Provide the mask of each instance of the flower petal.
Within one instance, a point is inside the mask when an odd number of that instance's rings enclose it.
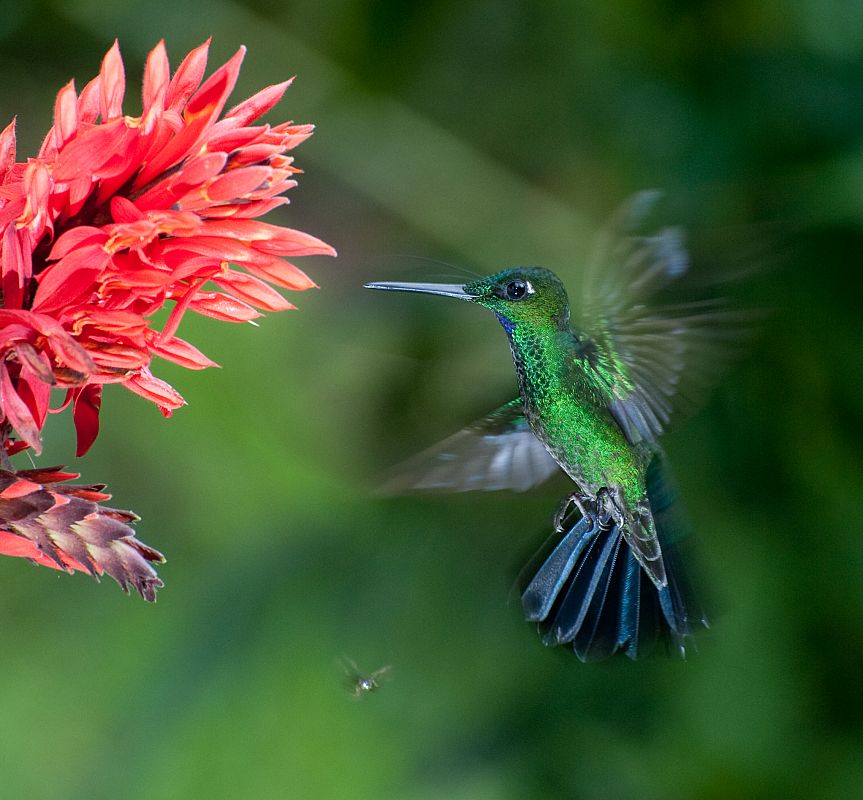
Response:
[[[142,118],[156,110],[159,114],[164,108],[170,80],[170,68],[164,40],[160,41],[148,55],[144,72],[142,91]]]
[[[74,81],[70,81],[58,94],[55,102],[54,119],[54,126],[55,146],[59,149],[74,136],[78,129],[79,122],[78,113],[78,100],[75,88]]]
[[[181,111],[189,99],[201,83],[206,68],[210,39],[190,52],[184,59],[178,68],[171,81],[168,90],[166,100],[166,108],[177,112]]]
[[[33,309],[42,313],[56,312],[75,303],[93,291],[95,281],[112,257],[99,245],[86,245],[71,252],[62,259],[46,268],[39,276],[39,285],[33,301]]]
[[[229,322],[247,322],[263,316],[248,304],[220,292],[198,292],[190,304],[191,308],[202,315]]]
[[[255,307],[271,312],[276,312],[296,308],[280,294],[263,281],[251,275],[233,270],[227,270],[212,279],[212,282],[233,296]]]
[[[109,236],[101,228],[82,225],[72,228],[61,235],[55,242],[47,258],[50,261],[60,260],[76,249],[85,245],[98,244],[104,244]]]
[[[111,200],[110,204],[111,216],[115,223],[120,224],[137,222],[146,219],[146,215],[135,204],[125,197],[119,196],[114,196]]]
[[[157,339],[150,345],[151,352],[155,355],[190,369],[198,370],[211,367],[218,367],[219,365],[210,359],[194,346],[175,336],[165,341]]]
[[[95,76],[84,88],[79,95],[78,108],[79,123],[87,124],[91,124],[95,122],[99,115],[99,107],[101,91],[101,80],[99,76]]]
[[[216,220],[207,223],[205,228],[208,235],[230,237],[238,240],[252,243],[256,250],[277,255],[293,256],[308,255],[337,255],[334,248],[316,237],[301,231],[252,220]]]
[[[239,127],[245,126],[262,116],[279,102],[295,78],[266,87],[228,111],[225,115],[225,120],[230,120]]]
[[[125,91],[125,73],[117,39],[104,57],[100,73],[101,84],[100,101],[100,113],[104,123],[122,116],[122,103]]]
[[[167,383],[153,376],[149,369],[144,366],[140,371],[123,382],[123,386],[135,393],[155,403],[160,409],[164,416],[170,416],[172,411],[183,406],[185,401],[180,394]]]
[[[21,308],[24,300],[24,292],[32,276],[32,270],[31,249],[29,245],[29,235],[26,229],[16,230],[15,226],[9,225],[3,233],[2,251],[2,284],[2,301],[5,308]],[[22,246],[22,238],[27,242],[27,247]]]
[[[16,147],[16,143],[15,120],[13,119],[0,134],[0,185],[4,184],[9,176],[15,163]]]
[[[101,169],[119,154],[127,152],[130,145],[137,136],[137,131],[127,126],[124,118],[116,118],[105,124],[90,127],[68,143],[59,154],[52,173],[55,180],[66,182],[82,178],[98,178]]]
[[[41,453],[41,441],[40,430],[27,406],[18,394],[10,378],[5,362],[0,361],[0,402],[5,418],[23,441],[27,443],[37,454]]]
[[[250,273],[268,282],[287,289],[298,291],[317,288],[316,284],[301,270],[293,264],[280,258],[271,257],[266,261],[259,260],[254,263],[244,263],[244,268]]]
[[[91,384],[76,391],[73,406],[73,417],[77,434],[77,441],[76,456],[80,457],[88,451],[97,437],[99,430],[99,414],[102,396],[102,386]]]

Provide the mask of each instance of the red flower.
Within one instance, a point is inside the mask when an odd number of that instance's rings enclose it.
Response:
[[[171,78],[163,43],[150,52],[144,73],[142,116],[132,118],[121,113],[126,78],[116,42],[103,60],[101,72],[78,94],[71,82],[57,94],[54,124],[35,159],[15,164],[14,126],[0,134],[0,218],[3,308],[17,311],[20,317],[0,328],[5,367],[0,370],[5,418],[22,440],[38,452],[50,385],[67,388],[74,404],[80,456],[95,439],[101,384],[117,382],[155,402],[166,415],[183,403],[182,397],[148,370],[154,354],[196,370],[214,363],[175,333],[187,309],[230,322],[250,321],[264,312],[293,308],[271,285],[300,291],[315,284],[285,257],[335,253],[329,245],[303,232],[260,222],[255,218],[288,201],[282,194],[296,184],[293,159],[285,154],[313,133],[311,125],[252,125],[279,101],[290,82],[268,87],[219,117],[237,78],[244,49],[202,83],[208,43],[190,53]],[[174,307],[162,331],[152,327],[150,319],[170,300]]]
[[[252,124],[279,102],[290,81],[268,87],[223,114],[223,109],[236,81],[244,48],[203,82],[208,42],[190,53],[172,76],[163,42],[149,54],[144,74],[141,116],[124,116],[125,73],[116,42],[103,59],[101,72],[78,93],[72,81],[57,94],[52,126],[37,157],[16,163],[14,122],[0,134],[0,451],[0,457],[30,447],[39,453],[51,388],[65,389],[65,405],[72,403],[80,456],[96,439],[103,384],[118,383],[157,404],[166,417],[184,402],[179,393],[149,370],[154,355],[197,370],[215,363],[175,333],[188,310],[226,321],[240,322],[293,307],[274,287],[301,291],[315,284],[287,258],[313,254],[336,255],[332,247],[304,232],[257,221],[257,217],[289,201],[281,195],[296,184],[297,170],[288,152],[312,134],[312,125]],[[153,326],[152,316],[170,301],[173,309],[161,330]]]

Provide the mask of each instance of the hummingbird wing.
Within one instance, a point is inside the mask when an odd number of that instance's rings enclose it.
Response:
[[[592,381],[606,398],[609,409],[631,443],[656,440],[679,414],[692,408],[716,375],[719,360],[726,360],[741,318],[716,301],[697,302],[672,305],[650,305],[657,294],[688,271],[689,261],[681,229],[669,227],[647,236],[637,232],[659,195],[656,191],[639,193],[616,215],[601,237],[586,273],[577,328],[581,366],[589,371]]]
[[[457,492],[474,490],[487,491],[508,489],[516,491],[525,491],[545,481],[559,469],[558,464],[532,432],[524,415],[522,400],[517,398],[432,447],[407,460],[393,471],[393,476],[380,488],[384,493],[393,494],[415,491]]]

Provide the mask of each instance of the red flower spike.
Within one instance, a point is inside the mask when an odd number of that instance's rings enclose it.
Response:
[[[298,170],[287,153],[313,133],[313,126],[285,122],[272,126],[256,122],[279,103],[293,79],[266,87],[224,112],[245,54],[244,47],[205,80],[209,41],[189,53],[172,76],[163,41],[147,57],[142,84],[140,118],[123,114],[127,77],[116,41],[103,59],[99,73],[78,94],[73,81],[61,88],[54,103],[54,122],[36,157],[17,163],[14,123],[0,132],[0,468],[9,467],[5,457],[29,448],[39,451],[52,388],[65,390],[78,434],[78,455],[85,453],[98,434],[103,385],[116,382],[156,404],[166,417],[185,403],[177,391],[151,373],[151,361],[156,356],[195,370],[216,365],[199,350],[176,335],[187,311],[230,322],[252,321],[261,314],[295,307],[272,287],[296,291],[315,287],[314,281],[284,257],[336,254],[332,247],[309,234],[258,221],[263,214],[287,203],[284,193],[296,185]],[[67,521],[72,487],[38,489],[53,499],[47,526],[11,530],[0,509],[0,552],[23,554],[39,563],[111,574],[123,585],[138,585],[117,566],[131,552],[121,548],[102,565],[77,544],[80,534],[56,526]],[[129,534],[107,529],[131,520],[96,511],[88,525],[106,541],[125,541]],[[171,311],[160,330],[152,319],[167,304]],[[147,580],[151,595],[159,580]]]
[[[127,592],[134,587],[145,600],[154,601],[157,588],[164,586],[150,563],[164,563],[162,554],[137,540],[130,524],[139,519],[133,513],[99,505],[111,496],[101,491],[105,486],[66,485],[62,482],[79,477],[77,473],[66,473],[57,468],[19,471],[0,470],[0,554],[25,557],[36,563],[66,572],[83,571],[97,578],[106,572]]]
[[[89,370],[60,362],[60,353],[48,352],[48,367],[62,377],[53,383],[68,386],[79,372],[79,386],[119,382],[140,394],[140,384],[121,372],[148,367],[156,341],[164,348],[165,336],[111,341],[119,332],[100,326],[98,310],[123,310],[138,315],[144,330],[152,330],[149,318],[169,299],[181,304],[170,320],[171,336],[186,309],[228,321],[248,321],[258,316],[248,302],[270,312],[294,307],[258,282],[295,290],[311,288],[315,283],[281,257],[335,252],[313,236],[260,222],[253,218],[285,202],[278,194],[294,185],[293,168],[286,172],[287,151],[312,133],[312,126],[286,123],[272,127],[253,123],[278,103],[291,81],[271,85],[233,107],[221,121],[217,120],[236,81],[244,49],[203,82],[208,43],[191,52],[172,78],[163,42],[148,55],[142,91],[143,114],[137,119],[122,115],[126,78],[116,42],[103,60],[100,74],[76,97],[72,82],[59,92],[55,106],[55,124],[38,158],[14,166],[14,127],[0,133],[0,168],[5,157],[5,179],[0,187],[0,224],[2,228],[4,308],[31,309],[58,320],[88,353]],[[252,275],[238,278],[223,268],[226,261],[243,266]],[[216,293],[204,285],[210,278],[228,294]],[[79,309],[92,316],[90,326],[82,324]],[[36,279],[35,293],[29,281],[29,271]],[[192,357],[197,368],[206,362]]]

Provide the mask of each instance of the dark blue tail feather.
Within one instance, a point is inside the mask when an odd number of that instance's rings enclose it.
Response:
[[[648,471],[648,492],[666,567],[668,584],[659,590],[643,571],[617,526],[605,519],[589,516],[580,519],[568,529],[523,590],[522,603],[527,619],[538,623],[545,643],[551,645],[570,643],[581,661],[598,660],[620,652],[633,659],[645,654],[658,642],[664,642],[670,652],[684,656],[687,639],[698,625],[707,625],[703,612],[695,600],[681,562],[681,547],[685,537],[678,516],[670,512],[675,494],[662,473],[662,465],[657,456]]]
[[[586,546],[591,542],[596,533],[592,519],[583,518],[561,541],[539,569],[522,595],[522,604],[528,621],[542,621],[546,619],[565,582],[569,577],[577,560]]]

